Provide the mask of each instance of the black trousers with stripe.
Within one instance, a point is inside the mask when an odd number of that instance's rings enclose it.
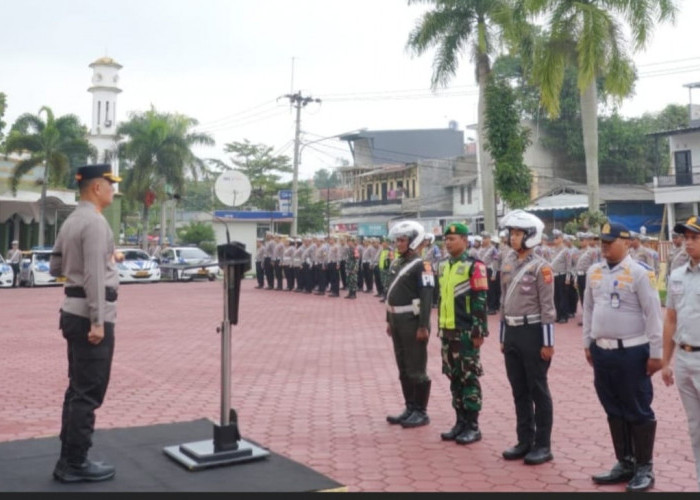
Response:
[[[551,395],[549,390],[547,374],[552,360],[544,361],[541,357],[540,351],[544,344],[544,337],[543,326],[539,323],[530,325],[514,326],[506,326],[504,341],[504,356],[507,376],[511,386],[515,407],[517,423],[516,428],[518,443],[534,443],[535,447],[550,447],[553,418],[553,407]]]

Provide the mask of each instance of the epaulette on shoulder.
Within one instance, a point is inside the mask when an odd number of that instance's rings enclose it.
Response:
[[[653,268],[644,262],[640,261],[634,261],[641,266],[647,271],[653,271]]]

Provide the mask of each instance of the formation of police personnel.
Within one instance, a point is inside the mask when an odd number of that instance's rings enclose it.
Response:
[[[511,386],[516,420],[516,443],[501,453],[506,460],[521,460],[532,466],[553,460],[551,441],[554,409],[547,376],[554,355],[555,323],[563,323],[581,300],[584,356],[593,368],[595,393],[606,413],[617,463],[608,471],[591,477],[596,484],[626,483],[627,492],[646,491],[654,485],[653,460],[656,418],[650,404],[653,398],[652,375],[661,368],[661,306],[655,282],[654,254],[643,245],[645,238],[616,223],[605,223],[599,236],[589,232],[566,235],[554,229],[551,239],[544,234],[544,224],[536,215],[516,209],[502,218],[498,249],[491,248],[490,234],[469,237],[465,224],[451,223],[445,228],[442,252],[433,253],[434,237],[424,234],[421,224],[404,220],[393,227],[389,237],[395,242],[396,258],[391,264],[387,286],[387,334],[391,337],[404,401],[403,413],[387,416],[388,423],[410,428],[430,424],[427,408],[432,383],[426,372],[428,343],[430,335],[430,306],[434,296],[438,296],[437,335],[441,342],[442,372],[448,377],[456,424],[440,438],[464,445],[481,440],[478,418],[482,406],[480,349],[489,334],[487,316],[492,309],[491,282],[501,281],[497,305],[500,322],[499,340],[507,377]],[[676,259],[674,278],[679,281],[679,271],[689,264],[689,255],[678,242],[668,258],[671,267]],[[700,413],[688,417],[691,428],[700,428]],[[664,382],[672,383],[671,368],[666,368]],[[643,254],[651,257],[649,265],[639,257]],[[690,227],[700,235],[700,224]],[[700,437],[696,448],[700,458]]]
[[[255,262],[257,288],[263,289],[322,295],[334,298],[340,297],[341,290],[346,291],[345,299],[356,299],[358,291],[375,294],[383,303],[389,266],[393,258],[393,251],[386,240],[370,237],[359,238],[351,235],[331,235],[327,236],[307,235],[297,238],[281,234],[267,233],[264,239],[258,239],[256,247]]]

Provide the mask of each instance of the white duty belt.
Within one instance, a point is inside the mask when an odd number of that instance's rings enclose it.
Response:
[[[541,314],[531,314],[533,315],[513,316],[504,315],[505,323],[509,326],[520,326],[525,325],[536,324],[541,323]]]
[[[386,308],[388,312],[397,314],[402,313],[414,313],[414,306],[411,304],[407,305],[397,306],[393,306],[387,305]]]
[[[648,337],[645,335],[624,339],[620,339],[598,338],[594,340],[597,346],[600,348],[608,350],[627,348],[641,345],[649,343]]]

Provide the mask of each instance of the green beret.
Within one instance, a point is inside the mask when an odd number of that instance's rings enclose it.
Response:
[[[446,226],[445,233],[443,234],[447,235],[451,234],[466,235],[469,233],[468,228],[465,224],[461,223],[451,223]]]

